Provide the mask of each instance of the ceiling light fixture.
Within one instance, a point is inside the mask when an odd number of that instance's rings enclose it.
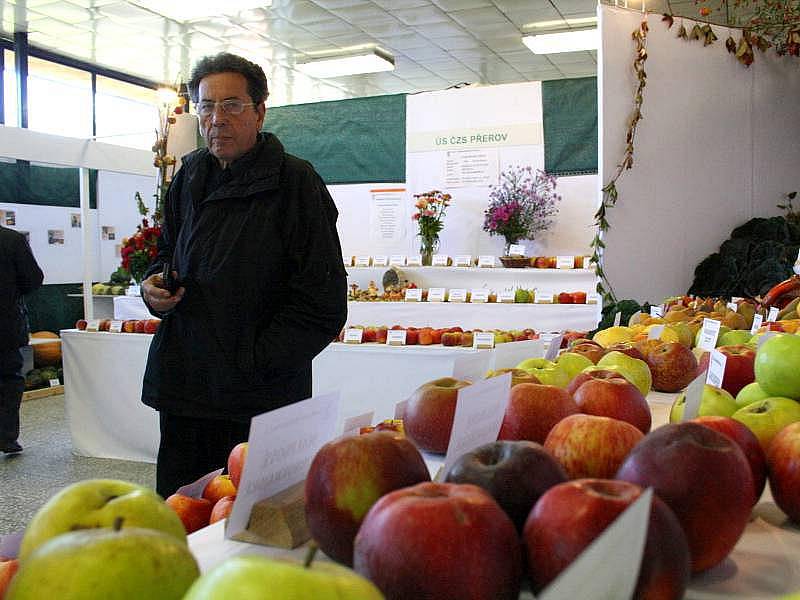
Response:
[[[395,69],[394,57],[383,49],[373,46],[361,46],[342,50],[335,53],[328,52],[320,53],[308,53],[311,58],[300,61],[295,65],[298,70],[312,77],[321,78],[331,78],[352,75],[391,71]],[[319,54],[318,58],[313,54]]]
[[[523,36],[522,41],[534,54],[546,54],[593,50],[597,49],[599,45],[599,34],[597,28],[574,30]]]
[[[233,14],[243,11],[258,8],[267,8],[272,5],[272,0],[225,0],[224,4],[216,0],[193,0],[189,2],[181,2],[173,3],[162,0],[133,0],[133,3],[170,19],[181,22],[189,21],[228,14]]]
[[[565,25],[569,27],[582,26],[584,27],[598,24],[598,16],[589,16],[587,17],[569,18],[545,21],[540,21],[527,24],[523,26],[523,30],[536,30],[557,28],[560,29],[564,29]]]

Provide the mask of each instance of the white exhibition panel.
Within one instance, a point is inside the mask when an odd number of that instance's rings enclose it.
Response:
[[[797,158],[800,154],[800,127],[795,100],[800,92],[800,74],[794,57],[777,57],[772,50],[756,53],[756,61],[747,69],[725,50],[724,41],[729,34],[728,28],[713,28],[719,40],[709,47],[675,38],[681,20],[689,31],[695,21],[677,18],[671,30],[654,14],[649,17],[643,115],[635,138],[634,167],[624,173],[618,182],[619,202],[608,214],[610,229],[606,238],[605,270],[618,297],[659,302],[665,297],[685,292],[691,284],[695,266],[728,238],[732,229],[753,217],[781,214],[776,207],[787,193],[797,188]],[[630,34],[640,26],[642,13],[601,5],[599,9],[602,43],[599,55],[599,120],[601,136],[599,161],[601,184],[608,182],[623,154],[636,81],[632,66],[634,47]]]

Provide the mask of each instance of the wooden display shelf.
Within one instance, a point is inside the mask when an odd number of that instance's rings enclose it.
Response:
[[[64,394],[64,384],[60,385],[25,391],[22,400],[24,401],[44,398],[46,397]]]

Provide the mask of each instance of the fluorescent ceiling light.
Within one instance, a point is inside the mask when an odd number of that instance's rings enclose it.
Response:
[[[226,0],[222,3],[218,0],[193,0],[189,2],[168,2],[164,0],[133,0],[134,3],[151,11],[173,20],[181,22],[235,13],[256,8],[267,8],[272,5],[272,0]]]
[[[330,78],[351,75],[390,71],[394,70],[394,59],[391,54],[379,48],[374,47],[344,54],[329,54],[297,63],[296,68],[300,71],[312,77],[321,78]]]
[[[530,50],[536,54],[545,54],[571,52],[597,49],[599,45],[599,37],[598,30],[596,28],[573,31],[567,31],[555,33],[547,33],[535,35],[529,35],[523,36],[522,41]]]
[[[597,16],[588,16],[590,17],[570,18],[535,22],[524,25],[522,30],[541,29],[564,28],[565,26],[584,26],[595,25],[598,20]]]

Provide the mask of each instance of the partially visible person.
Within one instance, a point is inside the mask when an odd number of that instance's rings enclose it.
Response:
[[[143,402],[159,411],[161,436],[157,462],[157,491],[166,497],[179,487],[225,464],[232,446],[247,439],[251,417],[312,396],[311,360],[336,337],[347,317],[346,280],[336,226],[338,212],[320,176],[308,162],[288,154],[274,134],[260,132],[266,111],[267,80],[261,67],[241,57],[224,53],[202,59],[194,69],[188,85],[207,147],[185,155],[167,194],[158,254],[142,285],[143,301],[162,322],[150,346],[142,393]],[[173,271],[178,283],[171,288],[161,275],[165,266]]]
[[[18,443],[19,431],[19,411],[24,389],[23,358],[20,348],[28,344],[29,338],[29,328],[23,296],[40,287],[44,277],[33,255],[25,236],[18,232],[0,225],[0,451],[6,454],[22,452],[22,446]]]

